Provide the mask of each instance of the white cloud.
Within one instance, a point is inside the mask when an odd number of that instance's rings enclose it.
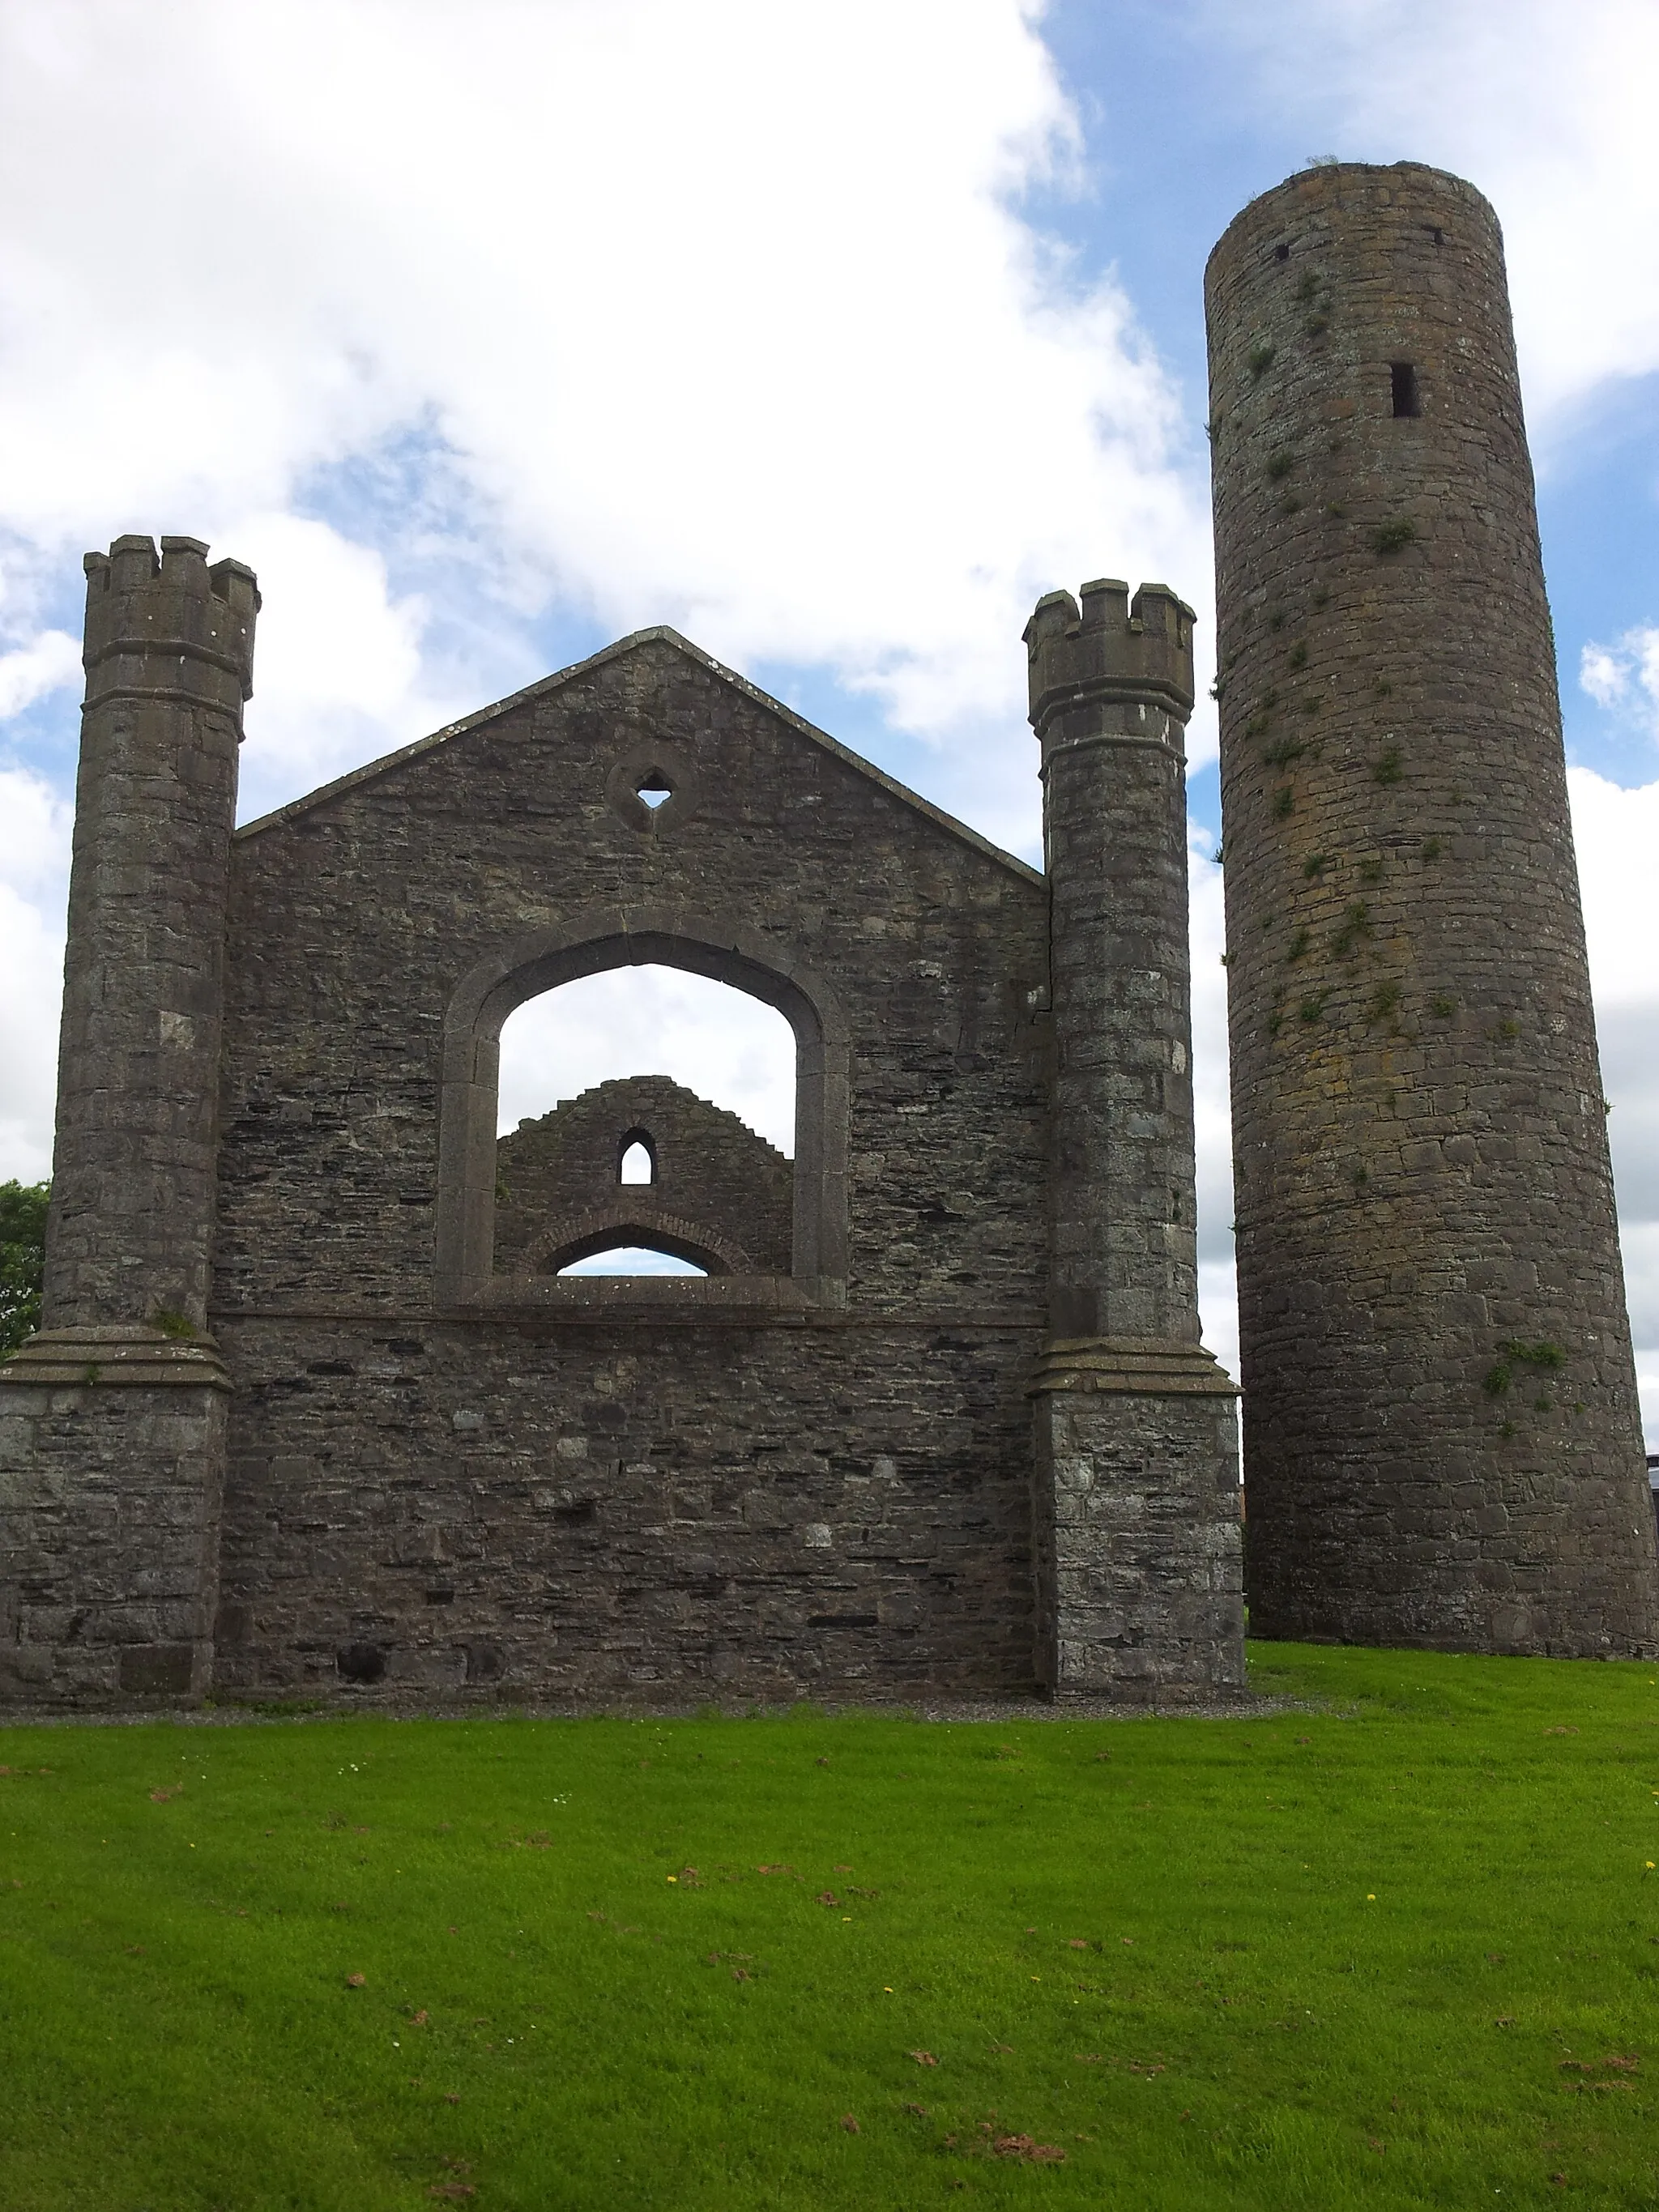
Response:
[[[1188,872],[1191,927],[1193,1060],[1197,1161],[1200,1311],[1205,1341],[1237,1379],[1238,1370],[1232,1212],[1231,1150],[1226,982],[1221,956],[1225,948],[1222,871],[1211,856],[1212,840],[1195,829],[1189,833]]]
[[[1605,710],[1629,709],[1650,736],[1659,738],[1659,627],[1644,624],[1627,630],[1611,646],[1591,641],[1582,648],[1579,682],[1583,691]]]
[[[394,597],[381,555],[347,539],[323,522],[270,512],[243,518],[225,536],[259,575],[263,604],[256,631],[254,699],[249,703],[240,769],[244,818],[346,770],[367,757],[428,732],[483,702],[435,694],[421,647],[428,611],[422,596]]]
[[[72,818],[70,806],[46,779],[27,769],[0,767],[0,884],[40,903],[59,933],[68,876]],[[16,965],[13,947],[8,943],[6,966]]]
[[[70,819],[69,808],[45,780],[21,769],[0,769],[0,941],[6,952],[0,964],[0,1179],[40,1180],[50,1172],[64,939],[63,890],[67,880]]]
[[[1599,1034],[1603,1086],[1613,1108],[1608,1121],[1632,1325],[1649,1437],[1659,1449],[1659,963],[1656,964],[1652,854],[1659,847],[1659,781],[1634,790],[1621,788],[1584,768],[1569,769],[1570,790]]]
[[[0,303],[18,335],[0,362],[0,503],[42,559],[131,526],[185,528],[245,558],[240,518],[291,507],[307,474],[416,422],[441,441],[465,508],[450,526],[492,546],[502,599],[532,609],[556,592],[613,632],[669,619],[727,659],[827,664],[906,726],[930,732],[1019,717],[1019,629],[1039,592],[1101,570],[1170,574],[1201,600],[1209,571],[1201,500],[1186,473],[1176,398],[1115,284],[1086,286],[1017,218],[1010,195],[1066,172],[1075,131],[1048,55],[1019,0],[858,0],[816,14],[757,0],[625,0],[529,9],[512,0],[298,0],[262,11],[179,0],[160,13],[112,1],[15,0],[0,18]],[[143,201],[143,253],[110,207],[123,179]]]
[[[507,1018],[501,1036],[499,1128],[503,1133],[604,1081],[635,1074],[665,1074],[732,1112],[788,1156],[794,1152],[795,1037],[787,1018],[774,1007],[709,979],[663,967],[641,965],[581,978],[526,1004]]]
[[[1659,963],[1655,957],[1654,856],[1659,850],[1659,782],[1632,789],[1620,787],[1587,769],[1575,766],[1568,769],[1569,793],[1597,1013],[1602,1024],[1626,1012],[1644,1021],[1659,1018]],[[1659,1079],[1659,1040],[1655,1036],[1656,1077]]]
[[[52,690],[80,684],[82,674],[81,644],[64,631],[51,629],[40,633],[27,646],[0,654],[0,720],[14,716]]]
[[[1638,1392],[1649,1449],[1659,1449],[1659,1220],[1623,1224],[1621,1232],[1627,1297],[1636,1349]]]
[[[1634,376],[1659,368],[1659,166],[1652,158],[1653,116],[1659,111],[1659,15],[1648,0],[1279,0],[1272,9],[1240,9],[1231,0],[1202,0],[1206,40],[1251,67],[1255,80],[1238,96],[1271,103],[1275,117],[1300,125],[1310,153],[1331,151],[1355,160],[1424,160],[1466,175],[1493,202],[1504,227],[1522,366],[1534,428],[1608,378]]]

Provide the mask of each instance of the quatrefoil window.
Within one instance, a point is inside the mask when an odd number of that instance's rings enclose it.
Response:
[[[653,738],[629,748],[613,763],[607,778],[607,797],[614,811],[630,829],[650,836],[682,823],[695,811],[696,779],[690,762],[675,748]]]

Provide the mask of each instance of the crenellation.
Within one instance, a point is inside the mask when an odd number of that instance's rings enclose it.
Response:
[[[238,560],[223,559],[209,568],[207,544],[192,538],[163,537],[159,552],[149,537],[131,536],[116,539],[107,556],[88,554],[83,563],[88,584],[84,653],[89,706],[122,693],[142,696],[169,690],[236,716],[252,692],[252,661],[259,596],[254,573]]]
[[[1165,586],[1144,583],[1131,601],[1127,582],[1107,579],[1084,586],[1079,605],[1068,592],[1052,592],[1042,598],[1026,629],[1033,726],[1042,738],[1053,719],[1080,713],[1084,727],[1097,706],[1109,705],[1129,710],[1133,719],[1115,718],[1114,727],[1167,743],[1173,723],[1184,724],[1193,705],[1193,611]]]

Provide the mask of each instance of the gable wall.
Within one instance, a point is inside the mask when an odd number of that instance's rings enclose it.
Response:
[[[1045,888],[904,803],[692,657],[655,640],[602,661],[460,736],[238,841],[233,885],[214,1327],[238,1380],[227,1498],[219,1670],[228,1686],[334,1684],[342,1648],[383,1653],[388,1683],[431,1690],[474,1682],[541,1691],[945,1680],[992,1685],[1030,1679],[1028,1379],[1044,1298],[1044,1042],[1028,1010],[1046,975]],[[670,907],[735,920],[823,979],[851,1036],[846,1304],[714,1318],[682,1303],[601,1305],[589,1316],[438,1312],[433,1302],[440,1031],[455,983],[509,938],[597,911]],[[678,818],[635,827],[606,791],[619,759],[651,747],[673,749]]]
[[[945,1293],[1030,1300],[1042,1287],[1044,1103],[1024,995],[1047,980],[1044,888],[943,830],[694,660],[653,643],[316,807],[237,841],[231,917],[216,1304],[257,1304],[341,1288],[388,1309],[429,1296],[434,1223],[438,1043],[446,1005],[459,978],[507,938],[603,909],[675,906],[742,923],[801,959],[834,991],[853,1035],[849,1297],[890,1311]],[[608,803],[605,779],[619,754],[660,732],[691,763],[699,786],[696,814],[656,836],[628,828]]]

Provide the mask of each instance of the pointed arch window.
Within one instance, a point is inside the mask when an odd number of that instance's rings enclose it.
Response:
[[[636,1127],[626,1133],[619,1141],[617,1180],[622,1186],[653,1185],[658,1180],[658,1166],[655,1146],[648,1132]]]

